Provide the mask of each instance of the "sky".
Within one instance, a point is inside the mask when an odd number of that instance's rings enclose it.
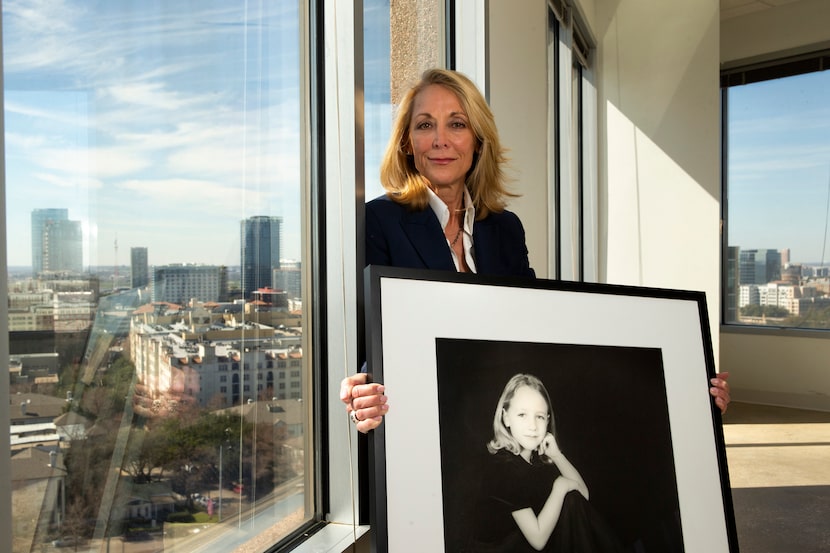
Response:
[[[70,220],[81,220],[85,234],[85,265],[129,265],[131,246],[148,247],[150,265],[184,262],[239,265],[240,220],[255,215],[283,216],[282,258],[300,258],[300,108],[297,1],[232,2],[218,0],[114,2],[107,0],[4,0],[3,7],[7,232],[9,266],[31,265],[31,211],[37,208],[68,207]]]
[[[728,102],[728,243],[743,249],[790,249],[792,263],[830,264],[830,130],[830,70],[792,77],[730,88]]]
[[[68,207],[70,219],[83,223],[85,265],[128,265],[130,247],[147,246],[151,266],[172,263],[239,264],[239,221],[258,214],[283,217],[282,258],[299,260],[302,226],[298,9],[295,1],[228,2],[223,0],[113,2],[106,0],[3,0],[7,235],[9,266],[31,265],[31,211],[38,208]],[[728,243],[743,248],[791,249],[791,261],[813,263],[830,260],[830,71],[729,88]],[[366,198],[381,194],[376,172],[389,134],[392,110],[389,100],[389,0],[364,0]]]

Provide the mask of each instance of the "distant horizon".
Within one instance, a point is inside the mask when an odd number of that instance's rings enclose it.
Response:
[[[233,270],[241,270],[241,264],[232,265],[228,264],[205,263],[199,262],[173,262],[175,263],[148,264],[148,267],[174,266],[179,265],[206,266],[226,267]],[[113,269],[117,267],[120,269],[130,269],[131,264],[120,264],[118,265],[95,265],[87,267],[96,270],[107,269]],[[7,271],[32,271],[32,265],[7,265]],[[287,259],[283,259],[280,263],[299,263],[299,260]],[[58,275],[64,271],[57,271]]]

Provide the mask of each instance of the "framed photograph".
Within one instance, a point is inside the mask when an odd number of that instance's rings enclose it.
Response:
[[[366,268],[367,362],[371,380],[384,383],[391,407],[382,425],[370,434],[370,518],[373,550],[381,553],[413,550],[434,552],[615,551],[709,553],[738,551],[720,414],[708,391],[714,365],[704,294],[699,292],[469,275],[382,267]]]

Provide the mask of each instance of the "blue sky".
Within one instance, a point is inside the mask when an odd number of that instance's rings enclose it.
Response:
[[[729,210],[729,244],[743,249],[764,248],[779,249],[790,248],[792,262],[817,263],[830,261],[830,237],[826,236],[830,214],[830,81],[830,70],[736,87],[729,89],[729,163],[728,176]]]
[[[67,207],[71,219],[83,221],[86,233],[85,263],[94,265],[129,264],[129,247],[148,246],[151,265],[180,262],[239,264],[239,220],[254,215],[283,216],[283,258],[300,257],[300,169],[298,25],[296,1],[230,2],[218,0],[115,2],[104,0],[4,0],[3,7],[6,149],[6,189],[9,266],[31,264],[30,214],[34,208]],[[826,243],[830,178],[830,70],[781,80],[730,88],[729,181],[729,243],[744,248],[791,248],[793,261],[816,262],[830,258],[830,245]],[[389,102],[389,0],[365,0],[366,158],[366,197],[380,195],[376,169],[389,134],[392,111]]]
[[[254,215],[275,215],[284,217],[283,257],[299,258],[300,229],[299,88],[297,2],[230,2],[219,0],[117,2],[57,0],[7,0],[3,2],[6,150],[6,188],[9,266],[31,264],[30,214],[34,208],[67,207],[70,219],[82,221],[86,230],[85,263],[106,266],[116,261],[115,243],[117,239],[119,264],[129,264],[129,247],[148,246],[151,265],[178,262],[239,264],[239,220]]]

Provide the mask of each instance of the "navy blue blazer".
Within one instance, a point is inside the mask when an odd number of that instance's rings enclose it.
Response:
[[[366,220],[365,234],[366,238],[365,257],[366,264],[413,268],[456,271],[451,252],[437,217],[430,207],[414,212],[386,197],[382,196],[367,203],[365,208]],[[513,212],[503,211],[499,213],[492,213],[482,220],[474,222],[473,235],[474,247],[473,252],[477,273],[485,275],[535,277],[535,272],[529,265],[524,229],[518,217]]]

